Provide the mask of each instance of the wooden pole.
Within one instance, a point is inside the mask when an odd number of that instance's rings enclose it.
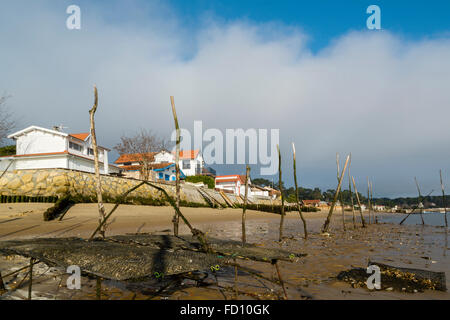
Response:
[[[328,215],[322,229],[322,233],[324,233],[328,231],[330,223],[331,223],[331,219],[334,208],[338,198],[342,183],[349,160],[350,156],[349,154],[346,159],[345,164],[339,179],[337,188],[336,189],[333,201]]]
[[[445,199],[445,190],[442,177],[442,170],[440,170],[440,180],[442,192],[442,199],[444,210],[445,227],[447,228],[448,227],[447,216],[446,206]]]
[[[180,204],[180,170],[179,166],[180,146],[180,130],[177,116],[175,107],[174,98],[173,96],[170,96],[171,103],[172,107],[172,111],[176,130],[176,154],[175,158],[176,178],[176,206],[179,210]],[[178,237],[179,221],[179,217],[177,213],[177,211],[176,210],[173,218],[174,228],[174,235]]]
[[[248,183],[250,171],[250,168],[247,164],[246,168],[246,172],[245,189],[245,193],[243,209],[242,216],[242,245],[244,246],[246,242],[246,229],[245,225],[246,219],[246,210],[248,202]]]
[[[306,221],[304,217],[301,209],[299,197],[297,180],[296,169],[296,153],[295,146],[294,142],[292,142],[293,154],[293,169],[295,188],[296,200],[298,209],[300,216],[301,219],[303,223],[304,231],[304,237],[306,241],[308,235],[307,232]]]
[[[421,193],[418,182],[416,178],[415,176],[415,181],[417,188],[419,196],[418,202],[419,200],[419,207],[421,202],[422,204],[423,205]],[[424,225],[423,213],[423,209],[421,208],[419,208],[419,212],[421,217],[422,225]]]
[[[346,231],[345,220],[345,213],[343,200],[342,195],[342,193],[340,193],[340,197],[339,197],[341,205],[342,212],[342,216],[343,230]],[[336,157],[337,171],[337,180],[339,184],[340,172],[339,157],[339,153],[336,153]]]
[[[375,212],[375,210],[373,208],[374,204],[373,197],[373,185],[371,180],[370,185],[370,193],[372,209],[372,215],[374,223],[378,223],[377,218]]]
[[[371,221],[371,209],[370,192],[370,184],[368,176],[367,179],[367,194],[368,208],[369,224],[373,223]]]
[[[281,208],[281,215],[280,222],[279,235],[279,239],[280,243],[282,241],[283,233],[284,215],[285,217],[284,206],[284,199],[282,183],[282,179],[281,160],[281,154],[280,149],[278,144],[277,147],[277,148],[279,160],[279,187],[281,194],[281,203],[282,201]]]
[[[0,271],[0,296],[5,290],[6,292],[6,289],[4,285],[3,279]]]
[[[285,299],[288,300],[288,297],[283,280],[282,279],[278,264],[278,261],[275,261],[274,264],[275,265],[278,276],[281,286],[283,290]]]
[[[28,296],[28,300],[31,300],[32,298],[32,290],[33,272],[34,258],[30,258],[29,275],[29,279]]]
[[[100,178],[99,160],[98,147],[96,137],[94,116],[98,106],[98,92],[96,86],[94,86],[94,95],[95,99],[94,104],[92,108],[89,112],[90,116],[90,132],[91,136],[94,155],[95,174],[96,186],[97,197],[99,216],[99,224],[104,219],[105,215],[105,209],[103,204],[102,193],[101,176]],[[105,226],[101,226],[100,233],[102,237],[105,237]],[[103,164],[106,166],[109,164],[105,163]]]
[[[360,215],[363,229],[365,226],[366,228],[365,220],[364,220],[362,208],[361,203],[359,197],[359,196],[353,176],[352,175],[352,180],[355,193],[358,205],[360,210]]]
[[[352,210],[352,216],[353,226],[355,230],[356,228],[356,220],[355,215],[354,204],[352,192],[351,183],[351,177],[350,173],[351,165],[351,152],[350,154],[350,158],[348,170],[348,171],[349,189],[351,202]]]
[[[101,278],[97,276],[96,281],[96,294],[97,300],[101,300]]]

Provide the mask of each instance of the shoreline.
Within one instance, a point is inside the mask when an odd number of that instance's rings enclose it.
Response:
[[[372,291],[362,288],[352,288],[349,284],[335,279],[338,273],[356,266],[365,267],[370,260],[397,266],[419,268],[427,270],[450,272],[450,261],[447,255],[448,249],[447,234],[443,228],[430,226],[402,225],[384,223],[372,224],[365,228],[361,228],[357,212],[357,228],[353,229],[352,212],[346,212],[346,233],[342,229],[342,214],[339,210],[333,214],[329,236],[321,235],[320,230],[328,212],[305,212],[309,236],[308,240],[303,240],[303,225],[297,212],[287,212],[285,219],[285,239],[281,244],[277,241],[280,216],[276,214],[247,210],[246,234],[249,243],[272,248],[281,248],[298,253],[307,253],[306,257],[292,263],[281,261],[280,266],[290,299],[305,299],[305,294],[315,299],[450,299],[449,292],[428,291],[413,294],[383,291]],[[43,211],[52,204],[31,203],[23,204],[0,204],[0,241],[40,237],[89,237],[98,223],[97,204],[77,204],[69,210],[62,221],[55,220],[44,222],[42,218]],[[172,234],[172,226],[173,208],[144,206],[121,205],[111,218],[111,223],[107,229],[107,236],[130,233]],[[235,240],[240,240],[242,209],[181,208],[192,225],[206,233],[208,237]],[[165,295],[170,299],[224,299],[218,290],[202,287],[197,287],[188,281],[183,286]],[[129,288],[120,284],[105,281],[105,291],[109,292],[109,299],[127,299],[137,292],[136,299],[147,299],[145,292],[141,287]],[[75,293],[60,288],[58,299],[92,299],[91,291],[95,289],[95,280],[83,279],[85,291]],[[244,290],[265,293],[267,289],[247,275],[239,275],[240,287]],[[274,270],[268,264],[243,261],[241,265],[253,268],[268,277],[274,276]],[[13,260],[17,264],[26,263],[26,259],[15,258],[11,260],[0,259],[0,271],[11,269]],[[216,275],[221,284],[230,284],[233,272],[225,268]],[[32,286],[44,295],[52,291],[53,286],[48,282]],[[189,230],[184,224],[180,224],[180,234],[190,234]],[[384,213],[376,213],[377,216],[396,216],[400,214]],[[106,204],[106,212],[114,205]],[[280,288],[273,287],[274,293]],[[240,300],[250,297],[240,296]]]

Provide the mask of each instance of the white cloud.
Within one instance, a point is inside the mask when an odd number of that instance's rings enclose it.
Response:
[[[132,133],[135,127],[150,127],[162,133],[169,133],[172,128],[169,96],[174,95],[181,124],[190,129],[195,119],[203,120],[205,126],[220,128],[280,128],[281,145],[286,162],[284,175],[291,182],[290,141],[296,141],[301,182],[310,186],[333,187],[335,183],[334,152],[353,152],[353,173],[363,182],[367,175],[374,177],[374,188],[383,195],[390,194],[415,193],[413,178],[416,174],[426,188],[438,188],[438,170],[442,167],[450,178],[449,147],[450,91],[447,87],[450,79],[450,37],[417,41],[407,41],[387,31],[377,32],[369,31],[351,32],[336,39],[315,55],[308,48],[307,36],[301,30],[273,23],[257,24],[250,21],[216,22],[212,19],[206,19],[200,30],[188,30],[167,7],[156,2],[139,11],[141,1],[130,7],[121,7],[120,21],[112,21],[111,12],[88,4],[82,5],[82,31],[65,30],[65,7],[48,2],[44,4],[9,4],[0,19],[0,38],[4,39],[0,55],[0,89],[13,95],[10,104],[23,119],[22,125],[35,124],[47,126],[62,122],[74,131],[86,130],[88,126],[88,111],[92,102],[92,84],[97,84],[100,91],[100,106],[98,114],[98,130],[105,144],[112,146],[123,133]]]

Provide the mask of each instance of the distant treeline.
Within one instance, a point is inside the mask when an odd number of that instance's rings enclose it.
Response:
[[[319,188],[312,189],[299,187],[299,200],[320,200],[332,203],[335,191],[334,189],[330,189],[323,191]],[[417,205],[419,200],[418,197],[401,197],[392,199],[383,197],[385,198],[374,198],[373,201],[375,205],[384,205],[390,207],[398,206],[401,207],[413,207]],[[433,204],[437,207],[443,207],[442,200],[442,195],[438,196],[431,196],[423,197],[422,202],[426,209],[427,208],[434,207]],[[295,187],[286,188],[282,182],[283,192],[287,202],[295,202]],[[263,186],[272,186],[272,181],[261,178],[252,179],[252,183]],[[345,205],[351,205],[350,190],[343,190],[341,193],[343,201]],[[359,197],[361,202],[367,205],[367,193],[364,195],[358,192]],[[450,196],[446,196],[446,206],[450,208]],[[354,192],[352,188],[353,200],[354,204],[357,205]],[[274,182],[273,187],[279,190],[279,184]],[[343,187],[348,189],[348,184]]]

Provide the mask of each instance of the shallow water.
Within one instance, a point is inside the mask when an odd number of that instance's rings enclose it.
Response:
[[[281,273],[290,299],[304,299],[310,297],[316,299],[450,299],[449,292],[428,291],[412,294],[382,291],[375,292],[362,288],[352,288],[349,284],[336,280],[338,272],[355,267],[366,267],[369,260],[396,266],[417,268],[434,271],[443,271],[447,273],[447,286],[449,286],[450,265],[447,234],[444,228],[411,224],[405,225],[379,223],[362,228],[358,220],[355,229],[350,217],[347,218],[347,231],[343,232],[341,218],[336,215],[333,219],[329,234],[321,235],[322,219],[312,219],[307,221],[310,234],[307,242],[303,238],[303,227],[300,219],[285,219],[285,238],[281,245],[278,241],[279,216],[269,219],[247,221],[247,241],[263,247],[280,248],[297,253],[308,253],[307,257],[290,262],[279,262]],[[280,286],[268,281],[254,277],[244,271],[238,271],[237,287],[238,293],[234,292],[235,272],[233,267],[221,266],[219,271],[195,274],[189,279],[184,278],[177,282],[170,278],[131,283],[108,281],[102,281],[101,299],[282,299],[283,293]],[[81,290],[68,290],[65,285],[67,277],[62,270],[48,272],[43,264],[41,276],[35,275],[40,281],[33,284],[33,298],[50,299],[97,299],[96,288],[96,280],[83,277]],[[207,223],[197,226],[211,237],[236,240],[240,240],[241,232],[241,221],[222,223]],[[277,280],[276,269],[269,263],[259,263],[251,261],[238,260],[239,264],[252,269],[269,279]],[[0,269],[7,271],[27,263],[28,259],[17,257],[7,261],[0,259]],[[25,287],[2,297],[8,299],[23,299],[26,295],[26,282]],[[401,219],[405,215],[395,216],[380,213],[377,218],[382,221]],[[6,279],[9,287],[13,281],[20,282],[22,275],[15,279]],[[208,275],[200,284],[196,279]],[[431,216],[425,215],[425,222],[430,221]],[[411,215],[407,221],[415,216]]]
[[[423,218],[426,225],[435,226],[445,226],[445,220],[444,213],[430,212],[423,212]],[[390,215],[382,215],[380,218],[382,222],[398,224],[402,220],[406,217],[406,214],[394,214]],[[421,225],[422,221],[419,213],[414,213],[407,218],[403,224],[412,225]],[[447,219],[450,220],[450,213],[447,213]]]

